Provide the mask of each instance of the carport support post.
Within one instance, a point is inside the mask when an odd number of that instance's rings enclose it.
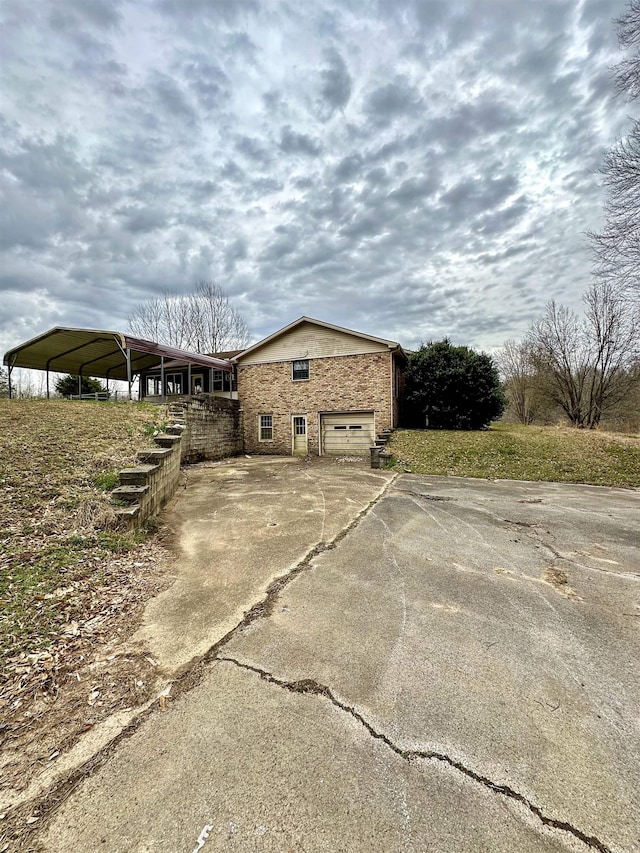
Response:
[[[126,364],[127,372],[128,394],[128,400],[131,401],[132,399],[131,384],[132,386],[131,361],[131,350],[127,347],[125,351]]]
[[[188,372],[187,393],[190,397],[191,395],[191,363],[189,360],[188,365]]]
[[[164,356],[161,356],[160,368],[161,388],[161,398],[162,404],[166,402],[165,384],[164,365]]]
[[[8,366],[8,393],[9,399],[12,399],[12,384],[11,379],[13,367],[10,363]]]
[[[78,396],[81,397],[82,395],[81,386],[82,388],[82,374],[80,369],[78,376]]]
[[[46,393],[47,399],[50,399],[49,375],[49,371],[47,367],[46,374]]]

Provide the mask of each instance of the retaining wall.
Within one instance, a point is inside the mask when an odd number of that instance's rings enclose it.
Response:
[[[172,402],[168,409],[169,425],[165,432],[154,436],[155,449],[140,451],[137,456],[138,465],[120,471],[120,486],[112,491],[112,499],[117,506],[116,512],[121,522],[133,529],[139,528],[151,517],[157,514],[175,492],[179,481],[181,464],[193,463],[204,459],[215,460],[237,455],[243,451],[242,410],[238,401],[205,395],[186,401]]]
[[[170,421],[182,424],[184,428],[182,432],[181,456],[183,463],[191,463],[203,460],[215,460],[237,455],[243,452],[243,415],[240,403],[236,400],[204,394],[180,403],[173,403],[169,409],[169,417]]]

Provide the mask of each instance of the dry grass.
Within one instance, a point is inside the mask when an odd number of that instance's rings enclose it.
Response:
[[[609,486],[640,487],[640,436],[579,430],[567,428],[496,424],[488,430],[475,432],[401,430],[394,433],[390,449],[397,462],[415,473],[516,480],[569,482]]]
[[[106,487],[117,484],[117,470],[133,462],[137,450],[149,444],[151,427],[165,413],[158,407],[128,404],[0,399],[0,601],[3,609],[0,618],[0,662],[24,653],[34,653],[50,647],[52,637],[81,611],[87,592],[106,581],[109,559],[130,549],[135,543],[131,536],[113,529],[114,516]]]
[[[154,428],[164,416],[163,408],[138,404],[0,399],[0,737],[2,748],[0,793],[5,787],[21,789],[78,736],[117,709],[143,702],[156,688],[155,662],[143,652],[123,651],[122,641],[136,628],[146,601],[167,584],[167,555],[157,537],[151,542],[116,528],[108,491],[117,484],[117,470],[134,463],[137,450],[150,445]],[[5,841],[17,839],[28,828],[18,813],[0,825],[0,850]]]

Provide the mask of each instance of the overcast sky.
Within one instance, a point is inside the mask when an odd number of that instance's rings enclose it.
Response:
[[[602,200],[597,171],[604,149],[627,130],[629,105],[613,97],[610,67],[620,58],[612,20],[625,10],[621,0],[88,0],[1,0],[3,27],[0,132],[0,352],[57,325],[125,330],[131,309],[163,290],[188,293],[201,278],[220,283],[246,318],[256,340],[304,314],[402,342],[407,347],[449,335],[454,342],[489,349],[522,334],[551,298],[576,308],[590,279],[590,254],[584,231],[599,226]]]

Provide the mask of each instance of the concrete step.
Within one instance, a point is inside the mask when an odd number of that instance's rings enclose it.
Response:
[[[140,508],[139,504],[135,504],[129,507],[119,507],[114,510],[116,516],[119,521],[125,522],[128,524],[136,518],[139,512]]]
[[[181,423],[176,422],[171,424],[166,427],[166,433],[172,435],[180,436],[185,429],[185,425]]]
[[[146,485],[148,475],[160,468],[159,464],[142,464],[138,466],[121,470],[119,476],[121,485]]]
[[[132,503],[137,502],[150,488],[146,485],[122,485],[119,487],[114,489],[111,493],[111,497],[122,501],[126,501]]]
[[[171,448],[175,444],[181,442],[181,436],[178,434],[172,434],[168,432],[164,432],[154,436],[154,442],[159,446],[163,448]]]
[[[151,449],[139,451],[137,457],[141,462],[146,463],[155,464],[157,465],[163,462],[166,457],[171,454],[171,448],[159,448],[155,449]]]

